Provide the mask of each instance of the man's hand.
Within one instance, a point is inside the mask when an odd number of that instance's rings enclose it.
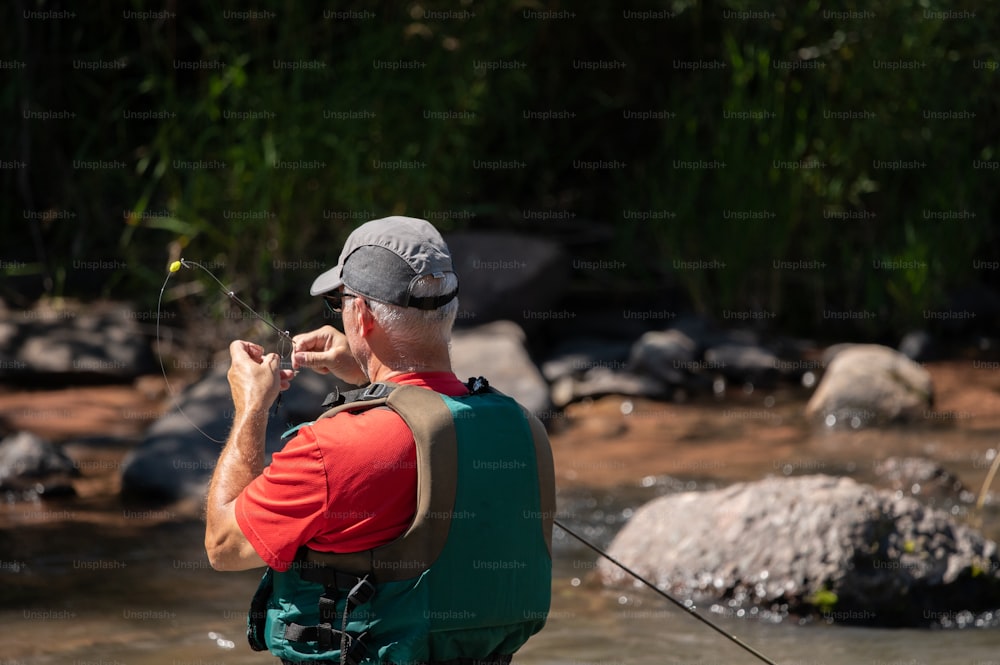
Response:
[[[232,362],[227,376],[231,389],[235,410],[240,413],[265,412],[281,390],[287,389],[294,374],[293,370],[280,370],[280,357],[274,353],[264,354],[262,346],[245,341],[238,340],[231,343],[230,350]]]
[[[307,367],[321,374],[331,373],[346,382],[356,385],[367,383],[368,378],[351,352],[345,335],[332,326],[324,326],[316,330],[293,337],[294,351],[292,357],[293,368]]]

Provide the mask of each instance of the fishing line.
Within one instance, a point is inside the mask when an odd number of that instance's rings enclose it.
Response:
[[[558,519],[554,519],[554,523],[571,536],[630,575],[637,580],[690,615],[768,665],[778,665],[774,661],[764,655],[735,636],[728,633],[717,625],[696,612],[696,607],[686,605],[641,576],[563,524]]]
[[[226,287],[213,273],[200,263],[181,259],[171,263],[166,277],[160,291],[157,305],[156,330],[157,355],[166,387],[178,410],[198,432],[215,443],[224,444],[225,440],[216,439],[203,430],[186,414],[178,401],[169,381],[163,362],[163,357],[160,347],[160,314],[163,295],[171,276],[183,267],[200,269],[208,275],[230,299],[257,319],[261,321],[277,333],[279,337],[278,355],[282,360],[295,347],[289,331],[283,331],[270,321],[261,315],[236,295],[234,291]],[[281,396],[280,391],[275,404],[275,412],[280,405]]]

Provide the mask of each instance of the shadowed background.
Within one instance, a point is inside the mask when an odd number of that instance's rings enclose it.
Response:
[[[570,280],[563,303],[571,306],[632,291],[654,306],[691,310],[722,320],[726,311],[756,308],[767,327],[830,337],[894,338],[914,325],[963,332],[996,324],[996,256],[998,59],[995,14],[975,14],[974,3],[891,2],[826,7],[817,2],[775,2],[762,9],[746,2],[589,3],[584,9],[557,3],[353,3],[249,9],[238,3],[91,3],[85,8],[20,0],[3,9],[10,29],[0,49],[6,131],[0,137],[4,240],[1,297],[20,308],[42,295],[127,298],[150,310],[169,261],[180,256],[211,262],[224,282],[238,279],[248,300],[267,310],[291,311],[305,300],[305,283],[335,260],[342,238],[361,221],[393,213],[427,218],[445,229],[510,229],[565,243]],[[977,321],[944,320],[932,312],[974,307]]]

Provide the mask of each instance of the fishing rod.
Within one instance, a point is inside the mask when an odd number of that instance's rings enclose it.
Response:
[[[687,606],[634,571],[566,526],[558,519],[554,519],[555,525],[587,547],[606,559],[661,596],[685,611],[690,615],[768,665],[778,665],[775,662],[735,636],[727,632],[717,625],[699,614],[694,606]]]
[[[273,323],[258,313],[244,301],[235,295],[235,291],[228,288],[210,271],[204,266],[198,262],[188,261],[182,258],[170,264],[169,270],[170,274],[178,272],[181,267],[185,267],[190,268],[194,267],[199,268],[207,274],[233,302],[244,308],[249,313],[272,329],[281,337],[285,339],[288,343],[292,343],[292,339],[289,331],[280,329]]]
[[[257,312],[248,304],[236,295],[235,291],[227,287],[205,266],[195,261],[190,261],[182,258],[171,263],[166,277],[161,288],[157,304],[156,329],[157,355],[159,359],[162,374],[169,393],[174,396],[163,362],[163,358],[160,348],[160,313],[164,292],[171,276],[183,267],[190,268],[198,268],[208,275],[230,299],[254,317],[276,332],[280,338],[289,344],[290,348],[294,349],[294,343],[289,331],[280,329],[272,322]],[[178,410],[196,430],[210,440],[216,443],[225,443],[225,441],[213,437],[200,428],[183,410],[178,402],[176,406]],[[280,391],[274,406],[276,413],[281,401]],[[278,354],[284,358],[283,353]]]

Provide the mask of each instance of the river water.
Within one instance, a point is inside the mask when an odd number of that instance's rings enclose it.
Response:
[[[245,613],[260,572],[221,573],[210,570],[202,548],[203,524],[192,512],[176,507],[147,508],[124,504],[112,493],[39,503],[10,503],[0,507],[0,665],[56,664],[89,665],[210,665],[278,662],[267,655],[250,651],[244,638]],[[668,432],[661,431],[655,445],[685,461],[687,473],[640,475],[633,468],[655,468],[656,453],[646,450],[650,463],[631,463],[630,481],[560,483],[559,508],[568,526],[604,548],[635,508],[656,495],[688,488],[704,489],[771,474],[816,472],[846,473],[865,481],[872,456],[921,454],[939,460],[977,491],[987,468],[983,454],[1000,441],[1000,420],[970,417],[959,427],[838,435],[810,434],[800,418],[801,395],[771,403],[773,418],[729,418],[721,436],[695,442],[713,455],[696,464],[683,454],[685,430],[707,430],[718,418],[718,406],[685,407],[686,423],[671,411]],[[691,665],[754,663],[758,660],[646,589],[601,589],[591,577],[596,555],[556,528],[552,611],[547,627],[520,651],[515,663],[555,665],[625,665],[645,663]],[[706,606],[696,610],[782,665],[1000,665],[1000,629],[880,629],[788,621],[778,623],[716,615]],[[582,429],[575,447],[555,446],[557,467],[563,480],[606,462],[581,460],[586,451]],[[1000,514],[993,500],[984,515],[983,530],[995,540],[1000,534]],[[738,463],[749,443],[757,447],[753,465]],[[793,450],[785,443],[789,427],[802,435]],[[941,504],[963,514],[968,506],[946,500]],[[663,427],[647,417],[643,426]],[[617,424],[602,431],[623,432]],[[630,407],[629,416],[643,415]]]
[[[250,652],[244,640],[245,607],[258,579],[258,572],[221,573],[210,570],[201,545],[204,525],[194,520],[171,521],[168,511],[121,510],[123,519],[153,524],[123,529],[120,525],[75,522],[83,513],[45,506],[45,526],[28,527],[39,511],[23,505],[17,508],[26,527],[2,532],[0,550],[5,553],[0,572],[3,600],[0,622],[4,627],[0,664],[145,665],[208,665],[278,662],[265,654]],[[645,663],[699,665],[760,662],[649,591],[599,589],[589,576],[596,557],[557,528],[552,610],[547,628],[521,650],[515,662],[554,665],[624,665]],[[734,619],[712,614],[708,607],[697,610],[781,665],[997,665],[1000,661],[1000,631],[993,629],[939,630],[879,630],[812,623],[803,625]],[[629,510],[617,496],[578,492],[561,499],[561,507],[584,519],[596,518],[597,528],[580,520],[566,525],[604,546]]]

